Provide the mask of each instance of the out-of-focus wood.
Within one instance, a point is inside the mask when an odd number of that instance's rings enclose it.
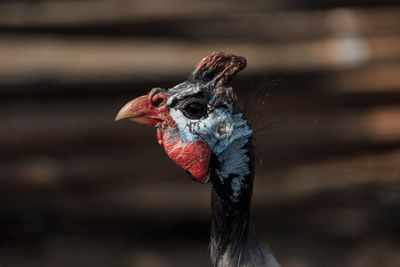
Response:
[[[173,0],[168,2],[157,0],[144,1],[122,0],[113,1],[101,0],[90,0],[88,1],[39,1],[26,3],[25,1],[17,1],[2,3],[0,7],[1,13],[0,12],[3,24],[16,25],[29,23],[34,25],[37,24],[41,25],[49,23],[58,24],[73,23],[86,23],[96,21],[100,21],[121,20],[136,17],[136,18],[154,16],[175,16],[184,15],[188,16],[199,12],[203,14],[211,12],[215,14],[222,9],[237,10],[246,6],[237,1],[221,1],[217,2],[208,0],[206,1],[185,3],[185,2]]]
[[[340,72],[330,74],[321,79],[321,83],[327,85],[323,88],[333,91],[346,94],[347,93],[356,93],[360,94],[365,93],[395,93],[399,91],[400,85],[400,64],[393,62],[389,62],[387,63],[379,63],[364,67],[356,68]],[[335,77],[335,80],[330,78]]]
[[[400,150],[393,150],[395,151],[384,153],[367,153],[349,158],[345,158],[330,160],[325,160],[315,164],[306,164],[285,170],[276,170],[269,172],[268,161],[265,162],[264,173],[257,177],[255,191],[255,200],[258,206],[264,203],[278,202],[299,199],[307,195],[318,194],[324,191],[337,190],[366,185],[372,183],[384,193],[385,191],[392,192],[395,196],[400,187],[392,187],[392,184],[398,183],[400,178],[400,169],[396,167],[400,162]]]
[[[97,179],[80,181],[83,177],[72,181],[53,179],[45,181],[24,180],[26,187],[22,193],[5,188],[2,183],[2,197],[9,196],[10,191],[22,201],[41,194],[45,198],[51,195],[56,203],[58,216],[68,216],[74,214],[84,218],[99,217],[106,217],[112,214],[121,215],[128,211],[131,218],[143,218],[151,217],[169,221],[173,214],[179,215],[181,220],[204,217],[209,211],[209,187],[194,183],[182,174],[170,173],[167,168],[162,170],[161,178],[157,183],[157,187],[153,186],[154,180],[146,180],[145,173],[131,173],[131,178],[122,182],[118,179],[114,181],[114,186],[110,187],[113,183],[112,170],[103,174],[109,177],[107,186],[95,186],[103,181]],[[400,172],[396,166],[400,159],[400,150],[386,153],[368,153],[353,157],[308,164],[283,170],[258,169],[264,172],[257,175],[254,200],[256,210],[270,210],[276,205],[290,205],[295,206],[298,201],[305,199],[322,198],[325,193],[345,191],[354,188],[372,185],[383,194],[392,194],[396,200],[400,197],[395,193],[400,189],[398,185],[393,187],[398,182]],[[87,194],[78,190],[72,194],[74,187],[79,188],[78,186],[91,188],[91,193]],[[99,175],[106,170],[107,163],[97,163]],[[81,167],[86,169],[89,165],[82,160]],[[141,162],[135,162],[136,169],[140,169]],[[69,171],[74,172],[74,166],[69,166]],[[128,159],[119,165],[128,165]],[[115,172],[118,178],[121,173]],[[265,217],[262,213],[258,217]],[[76,163],[80,163],[77,158]],[[381,175],[383,171],[386,175]]]
[[[56,25],[60,26],[64,25],[78,26],[84,24],[92,25],[98,23],[116,23],[120,21],[148,21],[151,19],[180,18],[210,19],[219,25],[216,29],[208,28],[212,32],[222,34],[219,27],[223,25],[232,30],[236,29],[246,33],[253,33],[260,36],[271,32],[265,30],[271,30],[280,35],[276,30],[282,23],[293,35],[314,33],[316,31],[341,29],[346,31],[355,29],[360,30],[369,29],[388,30],[398,25],[397,6],[372,8],[341,8],[324,11],[313,11],[303,12],[296,10],[291,12],[283,11],[285,7],[295,4],[295,1],[254,1],[250,4],[242,1],[212,1],[208,0],[199,2],[192,1],[186,2],[175,0],[166,2],[161,0],[140,1],[128,0],[118,0],[114,1],[100,0],[72,1],[50,1],[50,0],[30,2],[16,0],[0,2],[0,26],[37,26]],[[218,24],[222,21],[214,20],[215,16],[229,18],[234,15],[237,21],[243,19],[244,26]],[[253,27],[248,27],[255,24],[254,18],[266,28],[257,30]],[[313,24],[309,33],[305,33],[305,25]],[[199,27],[195,27],[192,31],[203,30]],[[265,22],[265,12],[269,17]],[[246,13],[251,15],[256,17],[246,17]],[[320,5],[328,4],[321,1]],[[278,10],[275,14],[268,14]],[[272,25],[267,24],[272,21]],[[178,31],[183,27],[178,27]]]
[[[89,81],[95,79],[105,80],[126,78],[139,79],[144,77],[156,79],[170,75],[178,75],[190,71],[194,62],[213,51],[224,51],[228,46],[230,52],[243,55],[247,58],[249,63],[248,72],[259,70],[288,70],[295,71],[313,69],[325,70],[356,66],[365,62],[381,61],[385,60],[396,61],[400,56],[400,38],[396,36],[371,37],[367,38],[349,37],[334,38],[316,41],[296,43],[285,43],[278,46],[272,44],[216,43],[208,45],[161,40],[129,40],[91,39],[66,39],[43,37],[28,38],[20,36],[3,36],[0,40],[0,81],[17,83],[45,79],[63,81]]]

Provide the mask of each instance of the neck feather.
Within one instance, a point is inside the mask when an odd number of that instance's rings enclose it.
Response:
[[[219,155],[213,155],[212,162],[212,198],[211,202],[212,214],[211,239],[210,248],[213,265],[217,267],[231,267],[235,266],[256,267],[278,267],[274,257],[260,245],[252,229],[250,221],[250,206],[252,193],[254,174],[254,157],[251,136],[247,136],[234,142]]]

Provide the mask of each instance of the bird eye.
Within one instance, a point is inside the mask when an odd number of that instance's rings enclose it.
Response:
[[[189,101],[188,103],[186,103],[182,109],[183,113],[187,118],[192,119],[199,119],[207,114],[207,106],[204,102],[197,100],[193,101]]]

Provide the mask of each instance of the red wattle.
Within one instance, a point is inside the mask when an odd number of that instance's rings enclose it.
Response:
[[[165,132],[162,136],[162,144],[167,154],[172,161],[181,167],[189,172],[197,181],[202,182],[206,177],[208,173],[209,162],[211,154],[211,150],[205,142],[201,141],[194,141],[182,142],[176,135],[172,136]],[[157,132],[157,138],[159,135]]]

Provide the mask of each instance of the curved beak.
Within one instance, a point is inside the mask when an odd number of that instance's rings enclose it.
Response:
[[[154,110],[150,108],[148,101],[148,95],[144,95],[136,98],[132,100],[123,106],[118,113],[115,119],[115,121],[123,120],[124,119],[140,124],[152,126],[155,126],[159,121],[158,117]]]

